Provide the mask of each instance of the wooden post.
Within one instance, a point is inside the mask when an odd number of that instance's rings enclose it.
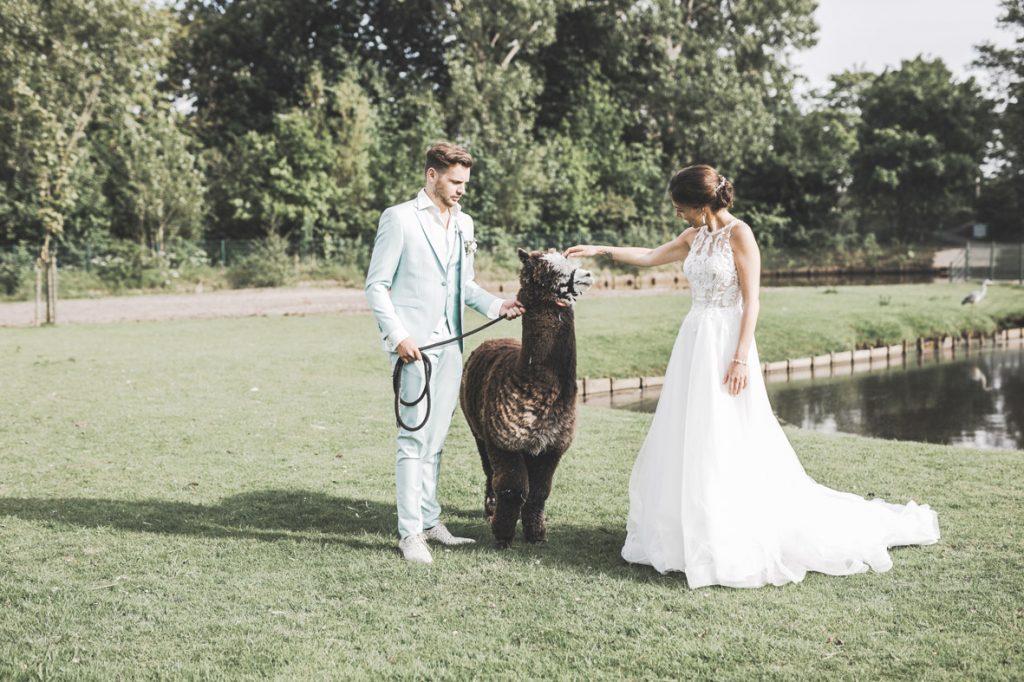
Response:
[[[56,252],[51,252],[47,265],[47,296],[46,319],[46,324],[56,324],[56,313],[57,295],[56,288],[57,284],[56,263]]]
[[[40,326],[41,322],[42,292],[42,280],[43,274],[40,262],[37,258],[34,269],[35,279],[35,299],[34,322],[34,326]]]

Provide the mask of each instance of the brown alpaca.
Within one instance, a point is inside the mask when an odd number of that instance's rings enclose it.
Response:
[[[573,306],[576,297],[591,286],[594,277],[557,253],[520,251],[521,268],[518,298],[527,310],[522,318],[522,343],[509,338],[484,342],[469,357],[464,367],[460,397],[461,407],[475,439],[486,475],[485,510],[499,549],[507,548],[513,539],[520,514],[527,542],[545,542],[544,504],[550,492],[554,470],[573,439],[576,415],[576,351]]]

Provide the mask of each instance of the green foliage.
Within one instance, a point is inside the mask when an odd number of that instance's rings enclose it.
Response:
[[[457,3],[454,8],[456,39],[448,52],[452,88],[445,102],[448,128],[454,138],[464,143],[476,157],[473,173],[474,190],[466,202],[484,231],[499,229],[516,235],[536,227],[540,212],[539,189],[545,181],[540,170],[544,152],[534,139],[536,99],[541,87],[529,61],[536,51],[553,40],[556,3],[552,0],[515,0],[503,3]]]
[[[191,137],[185,132],[183,118],[166,103],[152,100],[139,108],[138,113],[125,112],[106,136],[107,151],[111,169],[107,184],[112,203],[113,220],[111,227],[112,236],[135,240],[152,246],[156,252],[163,251],[168,242],[177,239],[195,240],[202,236],[205,213],[205,178]]]
[[[223,217],[221,236],[279,235],[298,245],[322,244],[329,240],[361,238],[371,228],[374,210],[370,184],[370,155],[376,143],[375,113],[363,89],[350,77],[328,88],[316,79],[310,85],[308,107],[294,109],[276,116],[271,130],[266,133],[251,131],[236,140],[223,152],[211,151],[211,164],[213,168],[215,211]]]
[[[32,267],[33,258],[23,246],[8,250],[0,250],[0,295],[10,297],[15,295],[26,282]]]
[[[803,113],[793,100],[781,98],[777,106],[777,121],[773,143],[773,153],[757,163],[749,164],[737,180],[741,206],[762,245],[829,249],[836,247],[836,239],[846,236],[856,229],[855,221],[846,219],[853,210],[846,195],[853,176],[849,158],[858,148],[856,133],[860,114],[841,103],[842,85],[817,100],[813,109]]]
[[[155,254],[150,248],[131,241],[117,240],[105,244],[101,252],[93,256],[88,264],[89,270],[112,290],[165,288],[170,285],[172,278],[179,277],[174,262],[164,254]]]
[[[41,243],[46,236],[61,235],[68,214],[75,209],[80,187],[74,181],[77,166],[85,159],[86,143],[103,123],[131,104],[136,94],[155,91],[162,47],[167,37],[167,13],[139,0],[59,0],[44,4],[18,0],[7,0],[0,15],[0,132],[0,176],[3,180],[3,231],[9,239],[30,239]]]
[[[1019,241],[1024,233],[1024,222],[1021,210],[1024,205],[1024,40],[1024,5],[1018,0],[1002,0],[1003,13],[999,21],[1001,27],[1014,33],[1016,39],[1014,48],[998,48],[991,44],[981,46],[979,63],[988,69],[995,82],[992,95],[997,104],[996,127],[994,150],[995,172],[984,179],[977,204],[979,218],[991,225],[995,235]]]
[[[259,287],[275,287],[285,285],[289,280],[294,269],[287,251],[287,241],[279,235],[272,233],[265,239],[250,253],[228,268],[227,276],[230,286],[234,288]]]
[[[762,245],[776,249],[821,250],[823,259],[864,252],[870,234],[886,245],[921,242],[933,231],[971,216],[979,169],[994,135],[991,105],[973,81],[957,82],[941,62],[915,59],[882,74],[838,73],[830,91],[797,100],[788,54],[815,42],[814,0],[712,3],[653,0],[442,2],[438,0],[352,0],[345,2],[194,0],[155,4],[145,0],[7,0],[0,15],[0,243],[36,243],[53,234],[67,250],[125,239],[150,248],[154,259],[176,239],[257,239],[280,234],[292,252],[356,270],[365,266],[380,210],[412,197],[422,185],[423,153],[430,143],[444,139],[466,145],[477,161],[464,205],[476,219],[484,248],[559,247],[578,241],[653,245],[682,231],[664,194],[671,171],[697,161],[713,164],[735,183],[737,212],[751,224]],[[995,137],[998,171],[983,183],[978,215],[1005,232],[1019,223],[1020,195],[1020,62],[1018,51],[983,50],[983,61],[1007,82]],[[1021,26],[1019,3],[1007,0],[1006,26]]]
[[[858,150],[851,161],[854,175],[852,191],[874,231],[888,238],[898,237],[916,242],[937,229],[958,224],[971,214],[976,186],[992,130],[991,105],[972,78],[958,83],[942,61],[918,58],[903,62],[900,69],[885,72],[871,79],[862,91],[859,104],[862,113],[858,137]]]

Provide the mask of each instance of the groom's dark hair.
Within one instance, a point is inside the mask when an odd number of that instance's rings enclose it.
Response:
[[[443,173],[451,166],[456,164],[471,168],[473,164],[473,158],[464,148],[447,143],[437,143],[429,148],[426,155],[425,173],[428,169],[433,168],[439,173]]]

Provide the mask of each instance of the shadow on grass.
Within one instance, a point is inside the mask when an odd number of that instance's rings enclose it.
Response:
[[[133,532],[266,541],[291,540],[343,545],[362,550],[394,550],[396,546],[395,507],[391,504],[298,490],[262,490],[231,496],[211,505],[165,500],[125,500],[94,498],[22,498],[0,497],[0,515],[36,522],[95,528],[112,528]],[[521,528],[512,548],[500,552],[493,548],[493,537],[480,509],[469,510],[445,506],[445,518],[455,532],[477,539],[477,545],[458,549],[484,558],[500,556],[511,564],[531,563],[537,560],[586,573],[598,572],[618,578],[641,580],[666,580],[651,569],[629,566],[619,556],[625,528],[602,528],[559,523],[549,528],[547,544],[529,545],[522,540]]]
[[[183,535],[212,538],[230,538],[272,541],[288,539],[344,544],[357,548],[381,548],[393,545],[390,536],[394,528],[394,507],[377,502],[339,497],[305,491],[285,490],[266,490],[245,493],[225,498],[215,505],[194,504],[186,502],[161,500],[125,500],[90,498],[0,498],[0,514],[27,520],[99,528],[113,528],[137,532]],[[389,540],[376,540],[372,535],[381,535]]]
[[[585,575],[599,573],[613,578],[642,582],[662,582],[678,584],[685,589],[686,583],[683,574],[678,572],[662,575],[649,566],[631,565],[621,558],[621,549],[625,540],[625,524],[610,526],[587,526],[548,519],[547,543],[531,544],[524,541],[521,523],[517,527],[515,540],[507,550],[497,550],[494,546],[494,539],[489,526],[484,519],[482,508],[472,510],[445,508],[445,517],[451,520],[452,529],[475,539],[478,544],[468,547],[459,548],[459,552],[470,552],[484,560],[488,557],[500,556],[511,564],[532,564],[537,561],[547,565],[563,567]]]

